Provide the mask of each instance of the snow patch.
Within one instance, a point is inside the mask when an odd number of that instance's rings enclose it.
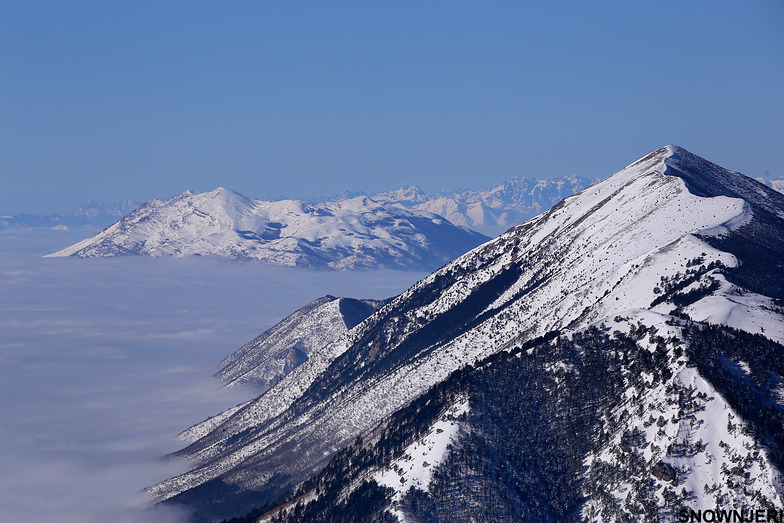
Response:
[[[395,492],[392,498],[393,512],[401,522],[405,520],[404,514],[398,508],[403,496],[412,488],[427,492],[432,479],[434,470],[447,456],[450,446],[456,443],[460,436],[461,424],[457,419],[469,411],[469,403],[465,401],[454,405],[443,414],[431,427],[429,432],[423,437],[408,446],[401,457],[394,461],[388,468],[378,471],[373,475],[373,479],[381,486],[392,488]]]

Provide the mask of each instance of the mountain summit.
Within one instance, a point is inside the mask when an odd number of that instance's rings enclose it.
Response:
[[[221,187],[208,193],[184,192],[165,201],[152,200],[142,205],[113,225],[94,236],[48,256],[101,257],[131,255],[160,256],[215,255],[280,265],[335,269],[358,269],[389,268],[411,270],[433,269],[487,240],[483,235],[455,225],[432,213],[382,204],[364,196],[339,201],[314,204],[296,200],[269,201],[255,200]]]
[[[193,470],[147,489],[156,498],[195,506],[198,518],[227,517],[274,499],[293,487],[296,501],[275,510],[276,521],[512,521],[535,520],[579,521],[674,520],[680,508],[784,508],[779,470],[784,470],[784,308],[784,196],[743,175],[722,168],[674,145],[652,152],[613,175],[432,273],[291,371],[261,396],[228,413],[174,457],[193,460]]]

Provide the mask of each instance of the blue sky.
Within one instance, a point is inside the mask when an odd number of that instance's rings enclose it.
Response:
[[[187,189],[209,190],[222,185],[254,197],[304,197],[349,189],[373,191],[413,182],[429,192],[453,186],[482,187],[512,176],[549,177],[571,174],[593,177],[607,176],[648,151],[673,142],[720,164],[754,176],[784,177],[784,5],[780,1],[538,2],[311,2],[257,1],[241,2],[1,2],[0,11],[0,214],[66,212],[88,199],[104,202],[167,197]]]

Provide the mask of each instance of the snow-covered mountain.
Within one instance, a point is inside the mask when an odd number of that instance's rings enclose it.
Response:
[[[308,303],[225,358],[221,363],[221,369],[214,375],[228,386],[242,385],[256,387],[262,392],[267,390],[308,358],[318,356],[319,351],[363,321],[385,303],[378,300],[339,298],[328,295]],[[184,430],[179,436],[182,441],[193,441],[207,434],[246,404],[241,404]]]
[[[388,268],[415,270],[437,267],[487,240],[482,234],[454,225],[435,214],[379,203],[367,197],[315,204],[294,200],[270,201],[253,200],[223,187],[207,193],[185,192],[164,201],[152,200],[142,205],[115,224],[94,236],[51,255],[56,256],[97,257],[129,255],[161,256],[216,255],[282,265],[337,269]]]
[[[398,204],[403,206],[427,211],[443,216],[453,223],[476,230],[493,237],[547,210],[563,199],[589,186],[594,181],[575,176],[569,176],[551,180],[544,180],[515,177],[495,186],[481,190],[459,189],[448,189],[430,197],[417,187],[408,185],[394,190],[373,194],[372,198],[377,201]]]
[[[674,520],[679,508],[784,508],[781,473],[784,464],[784,195],[742,175],[723,169],[674,145],[652,152],[615,174],[434,272],[292,370],[264,394],[221,417],[174,457],[193,460],[193,470],[147,489],[156,500],[190,504],[201,518],[236,516],[295,488],[294,499],[275,512],[278,521],[513,521],[536,520],[579,521]]]
[[[243,384],[268,389],[320,348],[332,342],[365,319],[382,306],[383,302],[375,300],[359,300],[348,298],[339,298],[328,295],[311,302],[293,313],[276,325],[246,344],[223,360],[221,370],[215,375],[229,386]]]

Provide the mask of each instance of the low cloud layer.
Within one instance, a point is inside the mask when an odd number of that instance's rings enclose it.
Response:
[[[0,231],[0,442],[0,521],[99,523],[104,521],[179,523],[187,520],[186,512],[170,507],[146,508],[148,501],[140,489],[186,469],[185,463],[162,461],[159,457],[178,448],[177,433],[186,427],[254,395],[252,390],[225,390],[210,378],[220,359],[308,301],[325,294],[381,299],[398,293],[424,275],[420,273],[382,272],[328,273],[211,259],[44,259],[40,256],[78,239],[82,231]]]

